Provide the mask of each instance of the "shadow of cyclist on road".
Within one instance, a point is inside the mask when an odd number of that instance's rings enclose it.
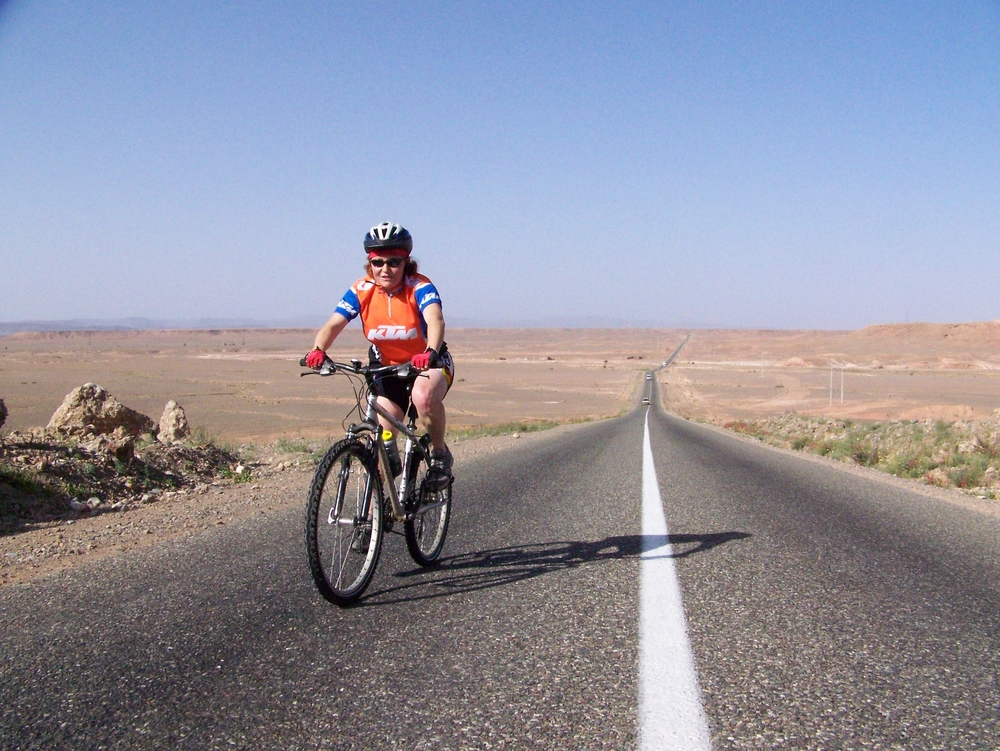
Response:
[[[561,541],[528,544],[467,553],[443,558],[439,567],[431,573],[422,568],[396,573],[396,579],[416,579],[398,586],[381,587],[365,600],[371,605],[442,597],[512,584],[548,573],[609,561],[638,558],[645,552],[647,557],[664,557],[681,558],[705,552],[725,543],[750,537],[749,533],[731,531],[711,534],[677,534],[664,537],[639,535],[613,536],[597,541]]]

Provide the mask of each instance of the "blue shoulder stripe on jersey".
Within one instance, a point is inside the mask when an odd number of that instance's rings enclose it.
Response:
[[[360,313],[360,302],[353,288],[347,291],[339,302],[336,307],[335,312],[339,313],[349,320],[353,320]]]
[[[432,283],[428,282],[417,285],[414,289],[414,298],[418,306],[418,310],[422,312],[428,305],[435,303],[441,304],[441,299],[438,292]]]

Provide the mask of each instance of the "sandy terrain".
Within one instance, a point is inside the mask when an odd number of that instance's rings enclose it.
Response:
[[[718,423],[740,418],[760,417],[789,412],[816,416],[861,419],[924,419],[965,420],[983,418],[1000,407],[1000,321],[957,325],[915,324],[870,327],[854,332],[765,331],[695,331],[672,367],[660,374],[666,408],[679,414]],[[843,402],[840,394],[843,373]],[[831,365],[833,370],[831,399]]]
[[[167,400],[174,399],[185,408],[190,424],[231,443],[264,442],[288,436],[323,437],[342,433],[341,423],[355,401],[346,378],[300,378],[299,358],[311,347],[314,332],[305,330],[251,331],[86,332],[21,334],[0,338],[0,393],[10,412],[7,431],[45,425],[68,391],[91,380],[103,386],[124,404],[158,419]],[[456,384],[447,398],[449,425],[457,428],[519,420],[566,420],[617,415],[636,393],[639,372],[663,359],[683,337],[683,333],[666,331],[498,330],[457,329],[449,332],[449,346],[457,362]],[[366,348],[359,331],[351,329],[336,342],[330,356],[343,360],[363,356]]]
[[[869,327],[855,332],[695,330],[672,368],[660,373],[666,407],[678,413],[715,422],[785,412],[870,419],[909,418],[967,419],[989,414],[1000,406],[1000,322],[953,325],[911,324]],[[297,360],[311,345],[313,332],[306,330],[24,333],[0,338],[0,394],[10,410],[6,430],[44,425],[68,391],[88,381],[98,382],[124,403],[157,419],[167,399],[174,398],[186,409],[191,424],[232,443],[265,442],[280,436],[325,436],[337,434],[354,398],[345,379],[301,378]],[[659,364],[684,338],[686,331],[625,329],[502,330],[454,329],[447,335],[457,363],[457,381],[447,401],[450,426],[457,428],[515,420],[591,418],[618,414],[635,396],[639,372]],[[330,352],[336,359],[350,359],[366,351],[359,331],[351,328]],[[832,402],[830,398],[830,364],[836,365]],[[843,365],[844,402],[839,399]]]

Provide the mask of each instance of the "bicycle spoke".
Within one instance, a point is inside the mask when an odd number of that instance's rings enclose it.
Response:
[[[451,513],[452,488],[451,484],[440,490],[431,490],[425,480],[427,466],[425,462],[419,464],[416,480],[416,509],[411,519],[406,522],[405,533],[408,550],[414,561],[423,566],[431,566],[437,561],[443,548]]]

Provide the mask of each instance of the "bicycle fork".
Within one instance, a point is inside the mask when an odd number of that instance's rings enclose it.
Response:
[[[338,482],[337,491],[334,497],[336,502],[329,510],[327,524],[340,523],[340,516],[342,509],[342,505],[345,499],[347,485],[350,473],[350,464],[349,457],[345,456],[341,461],[341,466],[338,475]]]

